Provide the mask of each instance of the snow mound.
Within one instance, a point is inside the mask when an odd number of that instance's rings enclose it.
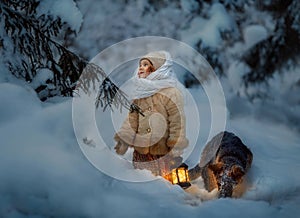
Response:
[[[0,126],[6,123],[16,119],[19,117],[24,116],[32,115],[33,113],[41,108],[41,104],[35,92],[29,87],[25,88],[20,86],[9,83],[0,83],[0,94],[1,92],[0,99],[1,105],[0,114],[1,112],[0,121]]]

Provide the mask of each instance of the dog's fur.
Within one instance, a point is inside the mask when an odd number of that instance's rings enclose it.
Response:
[[[240,138],[233,134],[225,131],[220,133],[213,138],[205,147],[201,155],[200,163],[193,168],[194,169],[189,170],[190,179],[194,180],[201,176],[204,182],[205,189],[210,192],[215,189],[218,189],[218,198],[225,197],[238,197],[242,194],[245,189],[245,185],[243,182],[243,178],[246,173],[251,166],[253,155],[251,151],[243,143]]]

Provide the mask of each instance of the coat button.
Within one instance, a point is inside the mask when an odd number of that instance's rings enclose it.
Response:
[[[152,131],[151,130],[149,127],[147,130],[148,133]]]
[[[152,108],[150,107],[148,107],[148,109],[150,112]]]

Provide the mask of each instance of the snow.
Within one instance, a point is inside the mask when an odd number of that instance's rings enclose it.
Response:
[[[2,94],[0,95],[1,109],[0,124],[2,127],[5,123],[7,126],[7,124],[16,119],[23,116],[32,115],[32,113],[41,107],[41,105],[36,94],[32,89],[19,86],[9,83],[0,83],[0,87]],[[32,102],[29,105],[28,102]]]
[[[36,75],[31,83],[32,87],[35,88],[40,87],[38,86],[46,84],[47,79],[48,80],[52,80],[53,79],[53,75],[52,71],[46,68],[43,68],[38,70]]]
[[[247,26],[244,30],[244,34],[243,32],[245,43],[246,49],[251,47],[261,41],[267,38],[268,34],[267,31],[264,26],[260,25],[249,25],[251,26]]]
[[[50,1],[46,0],[42,0],[39,5],[37,9],[37,15],[48,14],[50,13],[52,16],[56,16],[61,18],[63,22],[65,22],[74,30],[78,33],[80,29],[81,25],[83,21],[83,17],[80,11],[73,0],[66,0],[62,1],[58,0],[54,0]]]
[[[160,2],[150,3],[146,0],[120,2],[118,1],[104,0],[95,2],[94,0],[79,0],[78,5],[82,12],[85,18],[82,27],[82,31],[80,31],[76,39],[77,46],[81,55],[90,59],[91,59],[102,50],[118,42],[132,37],[143,36],[157,36],[174,37],[174,32],[182,25],[186,25],[187,19],[186,13],[182,13],[176,6],[176,2]],[[159,4],[167,6],[159,9],[158,11],[152,8],[153,5],[161,5]]]
[[[121,216],[142,217],[161,217],[165,216],[186,217],[238,217],[243,210],[243,217],[295,217],[300,201],[300,178],[297,170],[300,166],[299,161],[300,148],[298,144],[299,134],[293,132],[284,125],[274,125],[257,120],[251,116],[229,120],[227,129],[237,134],[252,151],[254,155],[253,165],[249,173],[251,184],[242,199],[214,199],[201,202],[199,197],[184,192],[180,187],[172,185],[159,177],[147,182],[128,182],[117,180],[102,173],[92,166],[82,153],[76,140],[72,124],[72,98],[67,98],[55,103],[41,103],[32,90],[8,83],[0,83],[0,99],[5,103],[1,105],[0,121],[0,130],[2,139],[0,157],[0,171],[1,175],[0,190],[0,214],[6,217],[40,216],[94,216],[117,217]],[[208,108],[207,101],[199,88],[194,88],[189,91],[197,101],[202,124],[206,125],[209,121],[203,115]],[[201,148],[204,146],[199,142],[198,147],[188,161],[190,167],[199,161]],[[202,199],[206,198],[211,194],[204,191],[203,187],[199,186],[202,191]],[[118,171],[131,169],[129,165],[120,165]],[[135,172],[142,176],[153,176],[144,171]]]
[[[245,63],[236,61],[230,64],[227,74],[228,81],[230,85],[233,90],[237,91],[241,89],[240,85],[242,82],[242,76],[243,76],[247,73],[248,73],[250,69],[249,68]]]
[[[221,32],[224,31],[233,29],[234,25],[234,21],[226,11],[223,5],[219,3],[214,3],[208,13],[209,18],[205,19],[201,17],[197,17],[192,20],[189,26],[189,28],[182,32],[181,37],[182,40],[190,45],[194,46],[201,40],[205,48],[206,47],[210,47],[214,48],[218,46],[221,42]]]
[[[180,5],[184,12],[191,13],[189,12],[197,11],[195,10],[199,9],[199,3],[196,1],[192,1],[180,0]]]
[[[242,77],[245,73],[249,71],[249,67],[243,63],[238,61],[236,61],[231,63],[228,71],[228,75],[227,79],[223,81],[223,86],[226,96],[227,106],[230,112],[231,116],[239,116],[250,115],[265,122],[278,125],[284,124],[293,130],[299,132],[300,128],[300,120],[299,113],[300,109],[299,102],[299,88],[295,83],[300,80],[299,67],[293,67],[287,72],[282,72],[280,76],[277,71],[268,83],[254,86],[248,88],[248,94],[259,92],[266,97],[258,99],[251,103],[247,98],[243,88],[239,85]],[[237,95],[233,93],[239,93]]]

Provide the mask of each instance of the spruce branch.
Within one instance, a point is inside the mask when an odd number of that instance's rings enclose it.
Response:
[[[4,29],[7,35],[11,40],[14,46],[14,53],[21,54],[21,59],[19,64],[8,61],[8,65],[9,69],[16,77],[25,79],[27,82],[31,82],[36,75],[38,70],[42,68],[47,68],[53,72],[53,79],[50,83],[54,84],[54,89],[49,89],[47,95],[40,98],[47,98],[55,95],[72,96],[80,89],[89,94],[91,87],[94,91],[98,88],[98,95],[96,101],[96,107],[101,106],[105,110],[108,106],[112,109],[113,105],[121,110],[123,106],[131,111],[137,111],[141,113],[140,108],[130,104],[126,96],[106,75],[102,68],[92,63],[90,63],[56,41],[52,38],[62,34],[63,28],[66,24],[62,22],[60,17],[54,18],[53,16],[43,14],[38,17],[35,15],[40,2],[37,0],[27,0],[21,1],[3,0],[0,4],[1,22],[4,22]],[[35,89],[39,93],[47,88],[47,84],[43,84]],[[96,87],[96,82],[103,81],[99,87]]]
[[[135,104],[130,102],[127,98],[127,95],[107,77],[108,78],[105,78],[101,85],[100,85],[98,94],[96,100],[95,104],[98,109],[99,105],[103,108],[103,112],[108,106],[112,109],[114,108],[111,106],[122,109],[122,107],[126,108],[127,109],[131,112],[136,112],[144,116],[141,109]]]

